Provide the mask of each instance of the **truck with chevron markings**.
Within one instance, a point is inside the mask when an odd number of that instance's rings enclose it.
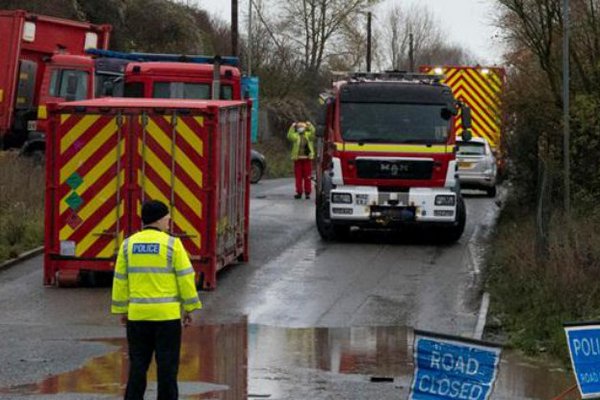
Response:
[[[491,67],[479,66],[463,66],[445,65],[441,66],[425,65],[420,67],[421,73],[443,76],[442,82],[451,88],[455,98],[469,106],[472,111],[472,136],[484,139],[489,143],[494,154],[499,172],[502,172],[504,165],[502,154],[503,132],[502,96],[505,84],[506,72],[504,68],[496,66]],[[457,118],[455,122],[458,131],[462,130],[461,119]]]
[[[108,98],[49,104],[48,111],[49,139],[46,160],[46,205],[44,280],[45,285],[73,286],[85,282],[92,284],[113,271],[118,248],[123,239],[141,228],[141,204],[148,199],[160,200],[169,205],[171,217],[170,234],[180,238],[189,255],[196,273],[196,281],[199,288],[212,289],[216,287],[217,271],[232,263],[248,261],[250,135],[251,117],[248,103],[243,101],[167,99]]]
[[[449,87],[440,82],[442,77],[424,74],[391,72],[387,73],[355,73],[335,83],[332,90],[321,97],[325,104],[317,135],[319,139],[317,147],[316,222],[319,233],[326,240],[343,238],[354,228],[368,228],[394,229],[407,226],[430,227],[439,241],[452,242],[460,238],[465,227],[466,210],[456,177],[456,158],[455,145],[457,135],[462,133],[463,140],[469,140],[470,112],[468,106],[456,100]],[[459,132],[455,122],[460,111],[463,131]]]

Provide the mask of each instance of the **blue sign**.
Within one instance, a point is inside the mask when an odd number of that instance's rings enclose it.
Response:
[[[160,244],[158,243],[135,243],[132,247],[132,253],[135,254],[159,254],[160,250]]]
[[[501,348],[498,346],[461,338],[415,331],[414,355],[415,369],[409,400],[430,400],[449,399],[472,400],[487,400],[492,392],[500,359]]]
[[[565,331],[572,363],[577,383],[583,399],[600,397],[600,323],[593,323],[595,324],[565,326]]]
[[[244,76],[242,79],[242,98],[247,94],[252,101],[252,106],[251,131],[251,139],[252,143],[256,142],[258,138],[259,120],[259,78],[255,77]]]

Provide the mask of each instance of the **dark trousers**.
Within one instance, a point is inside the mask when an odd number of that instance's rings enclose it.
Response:
[[[177,380],[181,343],[181,320],[171,320],[167,321],[127,321],[127,338],[129,349],[129,360],[130,364],[128,381],[124,400],[143,400],[147,382],[147,373],[153,354],[155,354],[157,369],[158,392],[157,400],[178,400],[178,391]]]
[[[296,194],[302,194],[304,189],[304,194],[310,195],[312,185],[311,181],[312,167],[312,161],[309,159],[299,159],[294,161],[295,182],[296,190]]]

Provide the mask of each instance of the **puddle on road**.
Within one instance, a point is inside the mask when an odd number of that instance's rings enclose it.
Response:
[[[246,398],[247,388],[247,326],[244,322],[236,324],[190,327],[184,330],[182,341],[182,347],[179,376],[181,397],[187,399],[205,399],[236,400]],[[23,385],[0,390],[0,398],[9,395],[56,395],[61,398],[60,394],[105,395],[122,397],[127,380],[128,360],[125,339],[101,340],[101,342],[120,348],[120,349],[89,361],[80,369],[50,377],[37,384]],[[154,361],[150,367],[148,389],[155,392],[155,383],[156,369]]]
[[[179,380],[182,399],[212,399],[235,400],[248,398],[248,393],[276,398],[281,394],[293,395],[295,390],[310,385],[328,386],[326,380],[343,384],[345,377],[358,377],[361,382],[369,382],[371,377],[393,378],[398,392],[406,393],[413,374],[412,353],[413,329],[393,327],[288,329],[238,323],[234,324],[193,327],[184,330]],[[80,369],[50,377],[39,383],[0,390],[0,395],[56,395],[76,393],[94,395],[121,396],[127,377],[126,342],[122,339],[101,341],[120,348],[104,356],[90,360]],[[536,365],[526,362],[516,354],[504,351],[493,399],[551,399],[573,385],[572,375],[563,370]],[[149,377],[149,389],[154,386],[155,369],[153,364]],[[308,380],[306,371],[314,371],[316,379]],[[573,396],[564,400],[578,398]]]

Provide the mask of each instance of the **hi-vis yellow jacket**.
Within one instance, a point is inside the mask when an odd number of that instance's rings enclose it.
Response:
[[[128,319],[134,321],[146,320],[153,321],[173,320],[181,318],[181,304],[187,312],[202,308],[195,286],[193,267],[185,250],[180,240],[156,229],[149,228],[135,234],[124,241],[118,255],[114,274],[111,311],[115,314],[127,314]]]

